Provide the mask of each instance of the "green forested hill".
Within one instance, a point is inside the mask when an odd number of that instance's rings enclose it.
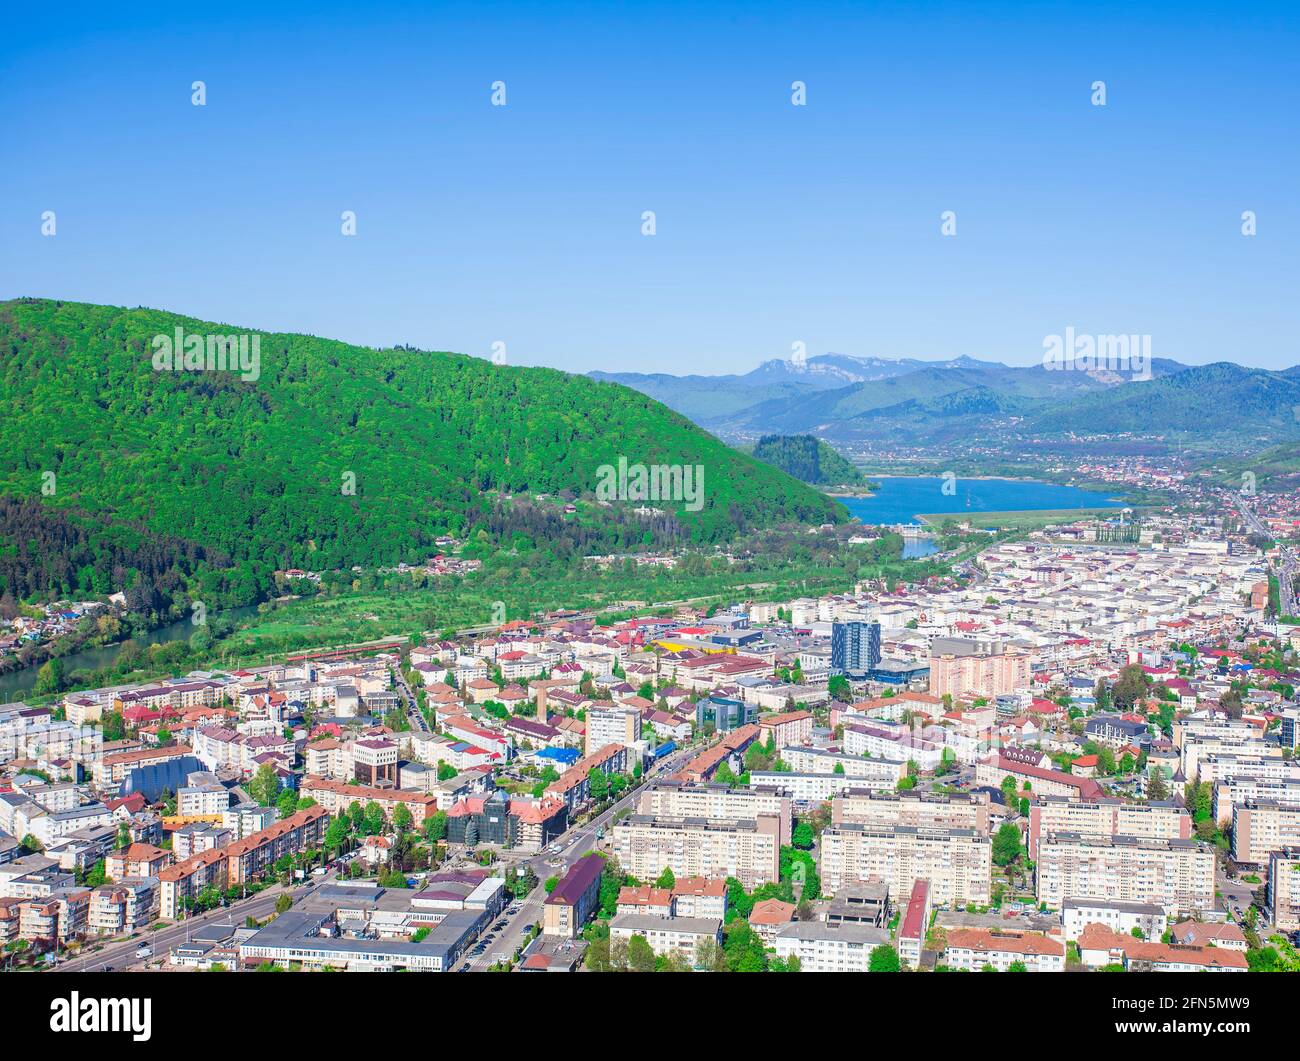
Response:
[[[520,548],[588,551],[667,541],[717,542],[750,525],[842,518],[840,506],[777,470],[738,453],[657,402],[626,388],[552,370],[509,367],[451,353],[369,349],[303,335],[261,333],[260,379],[250,382],[225,372],[155,372],[151,339],[181,326],[190,334],[251,332],[152,310],[26,299],[0,303],[0,500],[0,519],[0,588],[17,594],[104,592],[175,564],[233,600],[252,599],[278,567],[325,569],[423,559],[443,533]],[[621,456],[631,463],[700,464],[704,469],[703,508],[650,501],[669,513],[650,523],[621,506],[580,505],[578,518],[565,520],[558,508],[524,503],[524,495],[591,497],[601,464],[617,464]],[[41,494],[45,472],[54,472],[52,497]],[[355,494],[342,491],[347,475],[355,476]]]
[[[753,454],[756,458],[772,465],[805,482],[812,484],[832,486],[861,485],[867,481],[852,464],[826,443],[811,435],[780,436],[771,435],[762,437],[754,447]]]

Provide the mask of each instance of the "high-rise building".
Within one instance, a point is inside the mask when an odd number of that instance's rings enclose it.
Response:
[[[1058,910],[1065,899],[1100,899],[1159,904],[1172,911],[1190,914],[1214,907],[1215,856],[1213,847],[1190,839],[1162,839],[1091,835],[1064,832],[1047,835],[1039,841],[1036,868],[1037,898]]]
[[[586,725],[584,754],[590,756],[611,745],[629,746],[641,739],[641,715],[636,708],[609,704],[591,705],[587,710],[585,718]]]
[[[881,659],[881,628],[879,622],[852,621],[836,622],[832,624],[831,673],[857,679],[866,677],[868,672],[877,666]]]
[[[1282,746],[1294,749],[1300,747],[1300,710],[1292,709],[1282,711],[1280,735]]]
[[[931,642],[929,664],[930,692],[939,696],[950,694],[956,697],[971,694],[990,697],[1012,693],[1029,685],[1032,671],[1030,654],[1006,643],[955,638],[936,638]]]

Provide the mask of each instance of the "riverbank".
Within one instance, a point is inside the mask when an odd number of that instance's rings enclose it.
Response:
[[[150,629],[138,631],[126,638],[113,642],[87,645],[84,640],[80,645],[69,647],[63,638],[48,642],[49,650],[42,657],[0,672],[0,702],[11,702],[23,698],[34,689],[41,667],[52,659],[58,660],[66,677],[77,671],[101,672],[114,666],[130,645],[142,653],[152,646],[186,641],[202,627],[194,624],[189,617],[171,620]],[[260,605],[255,604],[230,609],[208,617],[208,626],[234,624],[258,613]],[[64,651],[51,651],[60,646]]]
[[[958,512],[917,514],[917,519],[929,527],[936,528],[949,521],[968,522],[973,529],[1005,528],[1010,529],[1036,529],[1045,525],[1088,517],[1100,517],[1115,516],[1117,509],[1110,507],[1089,509],[1027,510],[1012,510],[997,512]]]

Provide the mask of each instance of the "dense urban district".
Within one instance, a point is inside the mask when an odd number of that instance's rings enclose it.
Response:
[[[1294,623],[1294,541],[1300,534],[1300,504],[1292,493],[1245,496],[1202,484],[1166,507],[989,529],[956,517],[939,533],[943,549],[903,577],[863,577],[842,592],[629,606],[625,594],[601,606],[291,652],[269,661],[92,688],[43,688],[0,708],[0,941],[6,969],[549,971],[1277,971],[1300,969],[1300,626]],[[647,564],[689,567],[691,552],[599,560],[613,579]],[[59,622],[84,606],[60,602],[44,617]]]

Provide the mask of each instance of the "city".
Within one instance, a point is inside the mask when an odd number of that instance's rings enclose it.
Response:
[[[0,39],[9,165],[0,166],[0,845],[0,990],[12,1034],[65,1052],[70,1035],[193,1050],[210,1020],[242,1046],[263,1012],[283,1013],[273,1044],[305,1055],[421,1046],[454,1020],[484,1048],[501,1000],[530,999],[596,1033],[628,1031],[631,991],[664,973],[751,996],[734,974],[775,974],[779,1002],[840,1017],[869,1001],[867,1027],[934,1012],[950,1027],[1079,1034],[1091,1043],[1286,1034],[1289,973],[1300,973],[1300,381],[1294,64],[1300,23],[1278,4],[927,4],[563,4],[64,5],[52,12],[18,2]]]
[[[1263,517],[1242,497],[1237,522],[1154,514],[1116,543],[1100,521],[1074,520],[980,548],[966,577],[891,589],[863,581],[850,592],[701,610],[684,605],[611,620],[554,614],[452,639],[414,638],[314,653],[249,669],[197,671],[146,684],[77,690],[41,705],[0,705],[0,936],[8,966],[101,969],[585,970],[1153,970],[1295,968],[1300,906],[1291,875],[1300,871],[1300,627],[1269,618],[1269,571],[1284,572],[1285,553],[1252,546],[1248,536],[1296,534],[1300,504]]]

